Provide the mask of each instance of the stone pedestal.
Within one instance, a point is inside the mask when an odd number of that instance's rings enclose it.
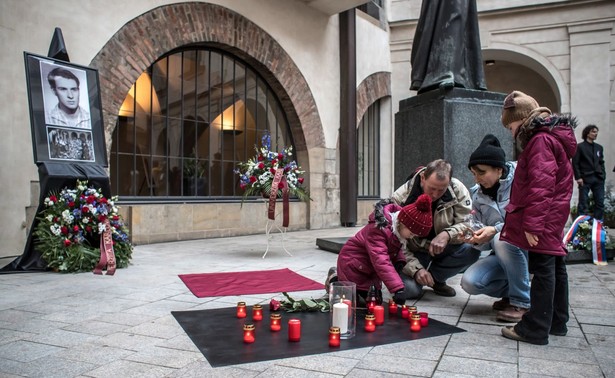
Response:
[[[453,176],[459,179],[469,188],[474,185],[473,177],[467,166],[470,155],[478,146],[485,135],[490,133],[498,137],[505,152],[507,160],[514,160],[513,151],[513,141],[510,132],[503,127],[500,121],[502,105],[506,94],[458,88],[440,88],[400,101],[400,108],[395,117],[395,185],[394,190],[402,184],[417,167],[423,166],[436,159],[443,158],[453,165]]]

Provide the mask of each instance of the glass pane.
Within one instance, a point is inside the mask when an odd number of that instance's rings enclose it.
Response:
[[[152,178],[153,196],[168,196],[168,176],[166,166],[166,157],[152,157]]]
[[[168,117],[179,118],[181,117],[182,105],[182,53],[177,53],[168,57],[169,64],[168,67],[168,111],[167,113]]]
[[[134,153],[135,145],[135,139],[134,118],[130,117],[118,117],[118,123],[116,129],[117,136],[114,140],[115,143],[117,143],[117,148],[118,152],[123,153]]]
[[[196,51],[194,50],[184,52],[183,57],[183,117],[187,118],[188,116],[195,120],[196,114],[196,87],[197,79],[196,81],[197,74]]]
[[[136,194],[136,182],[135,180],[139,178],[139,171],[135,171],[133,168],[134,163],[132,154],[118,154],[117,159],[117,165],[113,165],[117,168],[116,181],[117,179],[117,190],[116,194],[121,196],[126,195],[131,196]]]
[[[152,86],[154,91],[154,95],[158,102],[159,110],[154,111],[154,114],[167,115],[167,99],[168,95],[167,88],[167,67],[168,59],[164,58],[154,64],[151,69],[152,74],[151,75]]]
[[[152,155],[165,156],[167,155],[166,147],[167,147],[166,118],[161,117],[153,117],[152,122],[152,142],[153,144]]]
[[[196,88],[197,94],[196,98],[197,104],[196,115],[197,113],[197,119],[206,122],[210,122],[210,92],[209,77],[210,73],[209,66],[210,53],[207,51],[198,51],[196,66],[197,76],[196,81]]]
[[[169,158],[168,161],[169,166],[167,172],[169,179],[169,196],[181,196],[182,184],[181,159],[176,158]]]

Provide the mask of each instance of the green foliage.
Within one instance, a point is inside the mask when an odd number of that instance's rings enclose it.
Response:
[[[296,300],[291,297],[286,291],[281,293],[288,299],[280,301],[280,308],[287,312],[313,312],[317,311],[324,312],[329,312],[330,306],[328,300],[322,299],[304,299]]]

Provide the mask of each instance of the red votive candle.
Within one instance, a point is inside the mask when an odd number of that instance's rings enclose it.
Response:
[[[375,323],[378,327],[379,326],[384,324],[384,307],[380,305],[376,305],[375,307],[374,305],[373,313],[375,317]]]
[[[277,332],[281,330],[281,314],[277,313],[274,313],[270,315],[270,330],[273,332]]]
[[[409,317],[409,313],[408,309],[406,305],[402,305],[401,311],[401,315],[403,319],[408,319]]]
[[[374,332],[376,329],[375,319],[375,315],[373,314],[367,314],[365,317],[365,323],[364,328],[366,332]]]
[[[254,332],[256,327],[252,324],[245,324],[243,327],[244,333],[243,338],[243,342],[246,343],[253,343],[255,340],[255,336]]]
[[[340,328],[338,327],[330,327],[329,332],[329,346],[332,347],[339,347],[340,345]]]
[[[301,335],[301,321],[298,319],[293,318],[288,321],[288,333],[289,341],[297,342],[300,341]]]
[[[373,310],[376,305],[376,302],[374,301],[368,301],[367,304],[367,309],[368,313],[373,313]]]
[[[391,299],[389,302],[389,316],[393,316],[397,314],[398,310],[397,304]]]
[[[413,332],[418,332],[421,330],[420,315],[415,313],[411,316],[410,325],[410,330]]]
[[[254,321],[258,321],[262,320],[263,316],[262,310],[262,306],[259,304],[255,304],[252,308],[252,316]]]
[[[421,328],[422,327],[427,327],[429,322],[428,313],[426,312],[419,312]]]
[[[246,309],[246,303],[244,302],[238,302],[237,305],[237,312],[236,314],[237,318],[244,318],[247,316]]]
[[[409,323],[411,320],[411,318],[413,314],[418,314],[417,307],[415,306],[408,306],[408,310],[409,314],[408,319]]]

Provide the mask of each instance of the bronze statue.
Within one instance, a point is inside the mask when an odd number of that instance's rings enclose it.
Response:
[[[423,0],[419,19],[412,46],[411,61],[411,90],[416,90],[420,93],[441,87],[460,87],[469,89],[486,90],[481,50],[476,3],[475,0]]]

